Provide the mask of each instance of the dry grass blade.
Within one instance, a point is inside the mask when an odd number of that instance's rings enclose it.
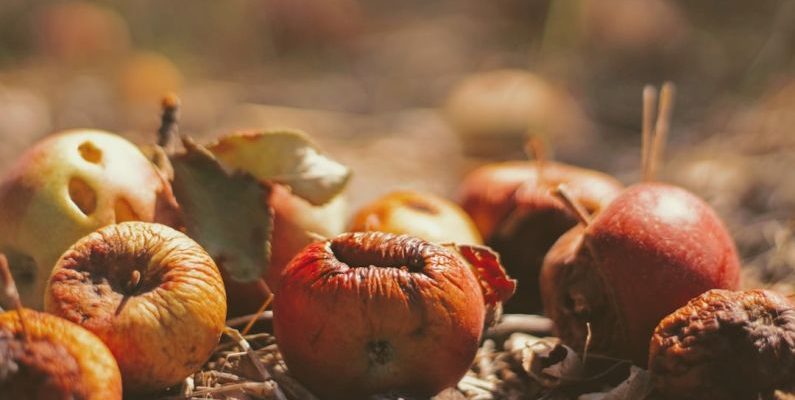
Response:
[[[26,341],[30,340],[26,323],[21,309],[23,309],[18,291],[15,282],[11,273],[9,264],[7,258],[4,254],[0,253],[0,276],[2,276],[4,297],[6,297],[18,314],[23,335]]]
[[[271,320],[273,317],[273,312],[269,310],[260,313],[248,314],[243,316],[232,318],[226,321],[226,325],[230,327],[235,327],[246,324],[253,318],[256,321]]]
[[[655,178],[657,167],[663,156],[668,134],[670,129],[670,124],[673,110],[675,93],[675,85],[669,81],[663,84],[660,94],[660,97],[657,118],[654,130],[654,135],[649,156],[649,181]]]
[[[260,316],[268,307],[271,303],[273,299],[273,294],[269,287],[262,277],[258,282],[258,288],[265,293],[267,293],[267,297],[255,314],[252,316],[244,328],[241,332],[241,336],[246,336]]]
[[[559,184],[553,191],[553,195],[559,198],[566,206],[578,218],[579,222],[586,227],[591,224],[591,216],[588,212],[569,192],[567,186],[564,184]]]
[[[246,339],[242,336],[240,332],[232,328],[226,327],[224,333],[235,341],[246,354],[264,381],[272,380],[272,377]],[[287,400],[283,392],[278,387],[274,387],[273,394],[276,399],[281,400]]]
[[[641,167],[644,181],[648,181],[652,179],[650,172],[650,158],[652,134],[653,129],[654,113],[656,107],[657,95],[657,90],[651,85],[646,85],[643,90],[643,103],[642,126]]]

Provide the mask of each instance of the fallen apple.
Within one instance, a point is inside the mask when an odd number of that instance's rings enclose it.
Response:
[[[431,396],[456,383],[464,374],[474,359],[484,322],[484,298],[476,276],[458,255],[440,246],[414,237],[376,232],[345,233],[330,240],[311,244],[295,257],[283,272],[281,289],[274,299],[274,333],[290,372],[316,394],[324,398],[364,398],[370,395],[389,392],[420,396]]]
[[[150,393],[178,383],[203,365],[217,344],[224,326],[226,314],[226,297],[221,276],[211,257],[195,242],[183,234],[164,225],[141,222],[126,222],[107,226],[81,239],[65,252],[53,269],[46,292],[45,303],[47,311],[79,324],[99,336],[107,345],[118,361],[126,393]]]
[[[349,231],[379,231],[397,234],[406,234],[418,237],[433,242],[439,243],[480,244],[482,240],[470,217],[457,205],[441,197],[426,193],[414,191],[396,191],[386,195],[361,208],[354,216]]]
[[[144,156],[136,146],[119,136],[97,130],[72,130],[50,136],[37,143],[20,157],[0,183],[0,250],[7,255],[24,304],[32,308],[41,309],[44,289],[51,270],[60,255],[79,238],[107,224],[131,220],[157,221],[172,225],[176,219],[176,207],[169,185]]]
[[[52,315],[25,309],[21,314],[24,319],[24,329],[17,311],[0,312],[0,398],[41,400],[60,399],[113,400],[122,398],[122,382],[117,363],[105,344],[93,334],[78,325]]]
[[[632,360],[639,365],[645,365],[652,332],[660,319],[687,303],[690,299],[710,289],[736,289],[739,284],[739,260],[733,241],[720,219],[710,207],[696,196],[679,187],[658,183],[641,183],[626,189],[592,221],[569,231],[556,242],[545,258],[540,281],[545,312],[555,322],[558,334],[565,343],[581,351],[589,342],[589,351]]]
[[[507,312],[529,313],[539,311],[542,306],[538,288],[538,277],[544,256],[559,237],[577,223],[577,218],[552,192],[559,184],[565,184],[574,198],[590,213],[597,213],[618,195],[623,187],[620,182],[608,175],[595,171],[549,161],[515,161],[485,165],[471,172],[462,183],[459,189],[459,202],[464,210],[469,214],[482,235],[486,244],[499,253],[503,264],[510,275],[518,279],[519,283],[517,293],[505,306]]]

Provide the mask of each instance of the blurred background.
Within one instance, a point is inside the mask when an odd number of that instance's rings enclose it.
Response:
[[[751,280],[791,286],[795,253],[792,212],[795,208],[795,22],[795,0],[704,0],[696,2],[659,0],[470,0],[408,1],[363,0],[157,1],[151,0],[83,1],[1,0],[0,5],[0,172],[6,171],[18,154],[33,142],[54,131],[82,127],[113,130],[140,144],[153,142],[159,121],[159,98],[169,90],[182,98],[181,131],[206,141],[238,129],[292,127],[307,130],[331,155],[353,167],[356,175],[348,191],[352,208],[394,188],[417,188],[452,197],[462,176],[476,165],[497,160],[524,158],[523,148],[528,132],[542,138],[556,159],[613,173],[627,184],[638,180],[642,86],[672,80],[678,88],[671,135],[662,171],[663,178],[686,186],[711,202],[729,223],[747,264]]]

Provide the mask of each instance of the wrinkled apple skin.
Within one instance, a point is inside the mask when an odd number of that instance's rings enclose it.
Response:
[[[343,234],[329,241],[312,243],[294,258],[284,271],[281,290],[274,300],[274,330],[279,347],[292,374],[323,399],[360,399],[373,394],[389,392],[418,396],[431,396],[454,384],[464,375],[474,358],[484,322],[484,300],[476,277],[460,257],[438,245],[414,237],[376,232]]]
[[[577,228],[563,236],[551,249],[542,269],[541,285],[546,314],[554,320],[562,339],[569,345],[581,349],[585,341],[585,322],[592,322],[592,351],[631,359],[639,365],[645,366],[650,338],[657,323],[664,317],[685,304],[692,298],[710,289],[738,289],[740,277],[740,263],[733,241],[720,219],[708,205],[696,196],[679,187],[658,183],[641,183],[628,188],[594,219],[587,229]],[[581,274],[581,279],[569,279],[575,274]]]
[[[518,289],[512,300],[505,304],[505,311],[523,313],[539,312],[541,305],[538,284],[538,277],[545,254],[558,238],[577,223],[577,219],[559,198],[550,192],[561,184],[565,184],[569,193],[590,213],[595,214],[605,207],[620,193],[624,186],[617,180],[603,173],[554,162],[544,162],[541,177],[538,162],[514,161],[483,166],[470,173],[460,185],[458,198],[462,207],[472,218],[487,244],[501,256],[501,260],[509,275],[518,279]]]
[[[0,312],[0,399],[56,400],[82,399],[87,400],[122,400],[122,384],[118,366],[107,346],[95,335],[76,324],[51,315],[30,310],[23,310],[25,327],[30,342],[26,341],[17,311]]]
[[[136,146],[119,136],[97,130],[72,130],[50,136],[38,142],[17,160],[0,184],[0,251],[7,254],[23,303],[38,310],[42,307],[43,291],[53,266],[63,252],[78,239],[102,226],[127,220],[158,221],[172,225],[176,219],[175,205],[169,185]]]
[[[226,297],[221,276],[211,257],[195,242],[183,234],[164,225],[141,222],[127,222],[107,226],[81,239],[65,252],[54,268],[46,291],[45,302],[46,311],[77,323],[97,335],[107,344],[119,363],[126,393],[149,393],[177,384],[204,364],[217,344],[225,324],[226,310]],[[140,284],[131,288],[130,282],[133,270],[140,271]]]
[[[341,194],[322,206],[315,206],[292,194],[285,186],[273,185],[270,197],[270,204],[274,213],[274,221],[271,244],[271,257],[269,269],[263,276],[270,289],[274,292],[278,291],[281,272],[296,254],[315,239],[306,232],[312,232],[325,237],[334,237],[344,231],[347,213],[347,201]],[[255,313],[267,297],[267,290],[257,282],[236,282],[224,272],[224,280],[228,294],[229,316],[234,317]]]
[[[405,234],[415,236],[436,243],[480,244],[482,240],[480,235],[469,216],[457,205],[443,198],[431,194],[412,191],[397,191],[388,194],[363,207],[354,215],[349,231],[379,231],[397,234]]]

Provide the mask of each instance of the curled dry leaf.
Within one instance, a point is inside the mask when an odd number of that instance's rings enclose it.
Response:
[[[189,139],[184,139],[186,152],[170,157],[174,172],[173,190],[181,207],[188,235],[202,245],[220,266],[235,280],[247,282],[259,279],[268,267],[270,258],[270,243],[273,215],[268,203],[269,188],[250,175],[243,172],[227,173],[208,150]]]
[[[516,280],[509,277],[500,262],[499,255],[487,247],[475,245],[462,245],[454,244],[447,246],[457,251],[467,263],[468,262],[479,281],[483,292],[485,302],[489,306],[493,306],[499,303],[503,303],[512,297],[516,290]]]
[[[505,344],[506,349],[521,362],[523,368],[529,376],[547,388],[555,388],[583,380],[584,376],[584,367],[580,358],[574,350],[564,345],[556,338],[540,338],[524,334],[518,333],[511,336]]]
[[[290,187],[294,194],[315,205],[321,205],[329,201],[343,190],[351,175],[351,169],[323,155],[305,133],[295,130],[266,131],[237,133],[224,137],[207,147],[226,167],[247,172],[259,180],[283,184]]]

